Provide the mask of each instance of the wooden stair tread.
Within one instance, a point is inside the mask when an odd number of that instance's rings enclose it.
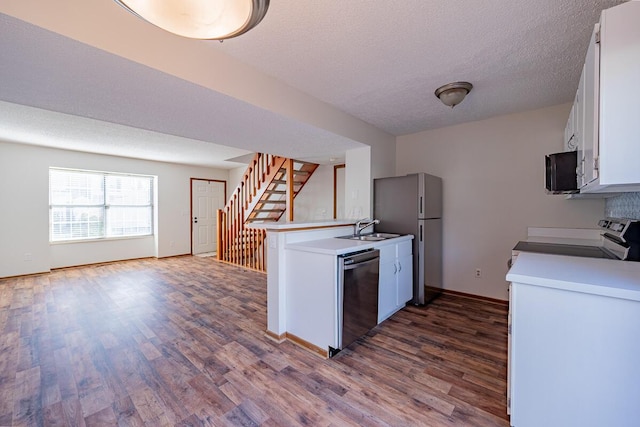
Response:
[[[264,213],[267,212],[278,212],[278,213],[283,211],[285,209],[269,209],[261,208],[257,208],[253,210],[255,211],[254,212]]]
[[[294,168],[293,173],[295,175],[309,175],[310,173],[309,171],[299,170],[295,170]],[[279,171],[282,173],[286,173],[286,169],[285,168],[281,168]]]
[[[281,184],[287,184],[287,181],[285,180],[275,179],[270,183]],[[300,185],[304,183],[301,181],[295,181],[294,179],[294,185]]]

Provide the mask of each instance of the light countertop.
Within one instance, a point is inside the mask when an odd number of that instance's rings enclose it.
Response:
[[[388,244],[395,244],[407,240],[413,239],[413,235],[405,235],[399,237],[377,241],[360,241],[337,238],[330,238],[292,243],[286,245],[286,250],[295,250],[336,256],[352,252],[375,248]]]
[[[631,300],[640,301],[640,262],[624,261],[554,255],[526,252],[522,252],[518,257],[513,266],[506,276],[507,281],[558,289]]]
[[[302,229],[308,229],[332,227],[347,226],[353,226],[356,221],[354,220],[344,219],[342,220],[322,220],[298,222],[294,221],[290,222],[262,223],[248,224],[246,227],[256,229],[263,229],[277,231],[282,231]]]

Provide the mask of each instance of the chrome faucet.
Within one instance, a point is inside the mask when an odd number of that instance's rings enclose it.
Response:
[[[359,236],[362,231],[363,230],[370,226],[374,225],[375,224],[379,224],[380,221],[376,219],[363,218],[363,219],[357,221],[354,226],[354,234],[355,236]],[[366,221],[366,223],[362,223]]]

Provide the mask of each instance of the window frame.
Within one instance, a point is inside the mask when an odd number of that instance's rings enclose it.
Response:
[[[55,244],[76,243],[114,240],[148,238],[155,235],[155,214],[156,216],[155,195],[156,177],[151,175],[112,172],[54,167],[49,167],[49,244]],[[52,181],[52,171],[68,172],[86,175],[96,175],[101,177],[102,183],[102,204],[52,204],[52,197],[53,190]],[[97,237],[93,236],[89,237],[76,237],[53,240],[53,233],[54,224],[53,219],[53,208],[93,208],[100,209],[102,215],[100,224],[104,235]],[[109,194],[107,183],[107,176],[144,178],[149,180],[149,204],[136,205],[128,204],[117,204],[109,203]],[[143,234],[135,234],[108,236],[107,233],[109,229],[109,218],[108,211],[112,208],[146,208],[150,209],[150,232]]]

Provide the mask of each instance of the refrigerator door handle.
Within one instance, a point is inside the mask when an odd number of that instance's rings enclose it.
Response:
[[[420,225],[419,230],[419,241],[423,241],[423,227],[424,226]]]
[[[419,212],[421,216],[423,213],[423,198],[424,197],[420,196],[419,201]]]

